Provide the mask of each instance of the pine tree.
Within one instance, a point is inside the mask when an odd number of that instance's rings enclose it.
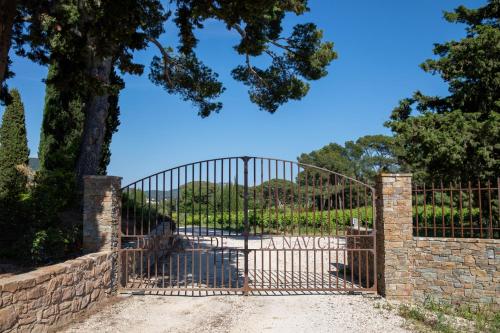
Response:
[[[9,198],[13,199],[21,194],[26,188],[27,177],[17,169],[17,165],[25,165],[28,163],[29,155],[26,132],[24,108],[19,92],[14,89],[10,93],[12,98],[11,103],[7,106],[3,115],[2,122],[0,129],[0,198]]]
[[[500,66],[500,0],[489,0],[485,6],[473,9],[460,6],[452,12],[445,13],[445,19],[452,23],[465,24],[466,36],[459,40],[453,40],[434,46],[435,58],[425,61],[421,66],[424,71],[438,75],[450,86],[448,96],[429,96],[417,90],[412,97],[403,99],[393,112],[390,119],[386,124],[394,133],[400,161],[411,171],[416,179],[427,182],[459,182],[495,179],[499,175],[500,165],[500,82],[499,78]]]

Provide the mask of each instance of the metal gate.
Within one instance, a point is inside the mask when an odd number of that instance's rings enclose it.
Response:
[[[173,294],[225,292],[250,293],[283,291],[296,292],[347,291],[376,292],[376,261],[374,189],[356,180],[328,170],[295,162],[269,158],[243,156],[200,161],[159,172],[130,184],[122,189],[122,221],[120,254],[121,290]]]

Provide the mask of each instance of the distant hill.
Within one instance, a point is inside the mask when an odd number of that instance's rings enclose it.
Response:
[[[149,193],[151,193],[150,199],[156,200],[157,197],[159,202],[160,201],[167,199],[170,199],[171,196],[173,199],[177,198],[178,190],[179,189],[174,189],[171,191],[159,191],[153,190],[149,192],[150,191],[145,191],[146,198],[147,197],[149,197]]]

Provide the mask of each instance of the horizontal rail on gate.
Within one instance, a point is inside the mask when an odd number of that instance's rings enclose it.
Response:
[[[325,168],[320,167],[309,164],[287,160],[275,158],[254,156],[232,156],[230,157],[226,157],[210,159],[193,162],[184,164],[171,168],[159,171],[150,175],[137,180],[123,187],[122,186],[122,190],[136,183],[138,183],[149,178],[161,175],[161,174],[166,173],[172,170],[188,167],[194,165],[203,164],[208,162],[212,162],[224,160],[237,159],[244,159],[242,158],[265,160],[276,161],[284,163],[292,163],[308,168],[310,168],[336,175],[357,183],[361,185],[366,186],[373,190],[373,187],[356,179],[334,171],[329,170]]]
[[[413,221],[413,236],[428,237],[473,238],[500,239],[500,178],[496,179],[484,181],[452,182],[445,185],[443,182],[427,184],[413,184],[412,189]]]
[[[178,288],[174,287],[170,288],[156,287],[133,288],[123,287],[125,288],[120,288],[120,291],[126,291],[130,292],[137,291],[170,291],[174,292],[181,291],[235,291],[233,292],[243,291],[243,288],[214,288],[196,287],[192,288],[188,287],[180,287]]]
[[[224,251],[241,252],[248,251],[271,252],[269,251],[290,252],[298,253],[305,252],[366,252],[375,253],[375,249],[371,248],[335,248],[313,249],[291,249],[273,248],[269,249],[265,248],[248,248],[248,250],[241,248],[219,247],[221,248],[205,249],[189,248],[182,250],[168,250],[169,253],[175,253],[173,254],[181,253],[202,252],[200,253],[219,251]],[[147,249],[139,248],[134,248],[128,249],[122,249],[119,251],[123,253],[128,252],[143,252],[149,254],[154,254],[156,251]],[[162,252],[161,250],[156,252]]]
[[[344,291],[359,292],[376,292],[376,289],[372,288],[313,288],[315,287],[307,288],[291,288],[285,287],[281,288],[255,288],[251,287],[249,292],[273,291],[280,292],[278,291],[299,292],[315,291],[318,292],[338,291],[340,292]],[[130,292],[137,291],[151,291],[180,292],[197,291],[195,292],[204,291],[223,291],[242,292],[245,290],[242,288],[202,288],[196,287],[192,288],[188,287],[171,288],[153,287],[149,288],[145,287],[143,288],[121,288],[120,291]]]

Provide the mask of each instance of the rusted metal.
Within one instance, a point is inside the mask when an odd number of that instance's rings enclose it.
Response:
[[[122,271],[122,290],[160,292],[175,295],[191,293],[232,292],[245,294],[260,292],[288,292],[343,291],[376,292],[375,196],[373,188],[356,180],[328,170],[295,162],[278,159],[242,156],[201,161],[162,171],[134,182],[122,189],[123,202],[121,251]],[[359,258],[354,266],[348,267],[353,257]],[[489,219],[494,222],[493,209]],[[496,192],[490,190],[488,199]]]
[[[469,181],[465,184],[451,182],[445,187],[441,181],[438,188],[433,184],[429,187],[413,184],[412,192],[414,205],[413,214],[414,236],[465,238],[479,238],[500,239],[500,233],[500,182],[497,177],[496,182],[490,180],[473,182]],[[438,225],[436,220],[442,220]]]

